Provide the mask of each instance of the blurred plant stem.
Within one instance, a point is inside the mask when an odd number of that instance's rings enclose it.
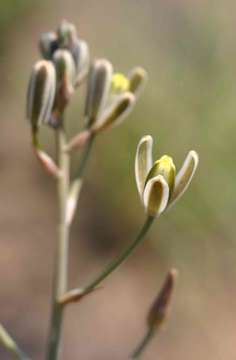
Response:
[[[91,152],[93,144],[94,144],[95,136],[94,134],[93,134],[88,141],[85,147],[82,157],[79,167],[77,175],[77,179],[81,179],[84,173],[85,168]]]
[[[128,259],[128,258],[142,241],[144,238],[153,222],[154,218],[155,217],[148,216],[145,221],[140,231],[135,239],[125,250],[120,256],[108,265],[106,269],[99,274],[89,285],[85,287],[84,291],[87,293],[91,292],[94,289],[104,280],[115,270],[124,262]]]
[[[123,263],[125,262],[138,246],[144,239],[153,222],[155,218],[151,216],[147,216],[147,217],[141,229],[135,239],[124,251],[124,252],[113,261],[99,274],[95,278],[92,282],[85,287],[81,289],[82,288],[74,289],[69,291],[62,297],[60,303],[65,304],[79,300],[84,296],[90,293],[96,289],[99,285]]]
[[[133,353],[130,358],[130,360],[137,360],[141,359],[143,353],[146,348],[153,337],[155,332],[154,329],[150,328],[149,328],[146,333],[144,337]]]
[[[55,360],[59,358],[61,332],[63,316],[63,308],[57,300],[67,291],[68,265],[69,225],[66,222],[66,210],[70,179],[70,159],[68,154],[63,150],[66,144],[66,136],[62,125],[56,132],[56,148],[58,165],[61,171],[61,175],[58,179],[59,221],[59,237],[56,251],[55,268],[53,291],[53,297],[52,314],[50,328],[48,349],[47,360]]]
[[[2,344],[8,351],[12,353],[15,359],[22,360],[30,360],[30,359],[19,347],[10,335],[2,325],[0,323],[0,344]]]
[[[53,299],[49,338],[47,360],[55,360],[59,359],[60,353],[60,344],[64,307],[59,300],[67,291],[68,271],[68,253],[69,243],[70,223],[67,222],[67,205],[70,188],[70,154],[64,150],[67,144],[66,135],[62,125],[60,128],[56,130],[56,149],[57,161],[61,174],[58,178],[58,193],[59,215],[59,236],[56,253],[54,281],[53,288]],[[93,135],[89,140],[82,155],[81,161],[76,181],[80,181],[82,179],[95,137]]]

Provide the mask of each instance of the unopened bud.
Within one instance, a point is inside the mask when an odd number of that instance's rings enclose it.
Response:
[[[27,98],[27,117],[30,121],[33,128],[37,128],[42,122],[47,123],[50,117],[55,96],[56,86],[56,78],[55,69],[51,61],[41,60],[35,64],[32,71],[28,87]]]
[[[54,53],[53,60],[55,65],[57,80],[57,85],[58,89],[63,92],[65,97],[67,98],[73,93],[76,76],[75,65],[74,60],[70,52],[66,50],[60,50],[62,49],[58,50]]]
[[[104,59],[100,59],[95,61],[90,70],[88,82],[87,95],[86,100],[85,111],[85,115],[88,120],[88,125],[92,125],[97,119],[101,114],[102,110],[103,110],[107,100],[109,94],[111,82],[112,74],[112,66],[109,61]]]
[[[43,33],[40,38],[39,45],[40,51],[44,59],[51,60],[54,52],[58,49],[58,42],[56,33],[52,32],[47,32],[49,33]]]
[[[169,314],[174,289],[176,284],[177,276],[178,272],[174,269],[171,269],[167,275],[163,285],[158,295],[150,309],[148,314],[147,321],[148,327],[153,330],[159,330],[160,326],[165,322]]]
[[[74,24],[67,22],[69,21],[64,20],[60,25],[57,31],[58,39],[58,40],[60,47],[69,49],[71,50],[77,38],[77,33],[76,28]]]
[[[133,69],[128,76],[129,82],[129,91],[133,93],[138,97],[145,86],[147,82],[148,78],[147,72],[142,68],[141,67],[137,67]]]

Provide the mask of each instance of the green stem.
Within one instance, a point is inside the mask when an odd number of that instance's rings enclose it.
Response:
[[[4,347],[15,356],[13,357],[19,360],[30,360],[30,358],[22,351],[14,340],[4,327],[0,324],[0,344]]]
[[[55,275],[54,279],[53,300],[51,322],[50,328],[48,349],[47,360],[55,360],[59,359],[61,334],[63,315],[63,306],[59,305],[58,299],[67,291],[68,265],[68,254],[69,232],[69,228],[66,223],[66,207],[69,188],[69,182],[70,166],[69,155],[63,150],[66,144],[66,139],[64,130],[60,127],[57,131],[57,148],[58,164],[62,174],[58,180],[59,215],[59,239],[56,254]]]
[[[148,216],[145,221],[139,233],[135,239],[131,244],[119,257],[109,264],[105,270],[101,273],[87,286],[83,289],[83,293],[88,293],[92,291],[115,270],[124,262],[128,259],[128,258],[142,241],[144,238],[153,222],[154,218],[149,216]]]
[[[151,328],[149,328],[146,333],[144,337],[131,356],[131,358],[129,359],[136,360],[142,359],[141,358],[141,357],[144,351],[150,342],[154,335],[154,330]]]
[[[85,147],[83,154],[82,153],[81,163],[80,163],[77,175],[77,178],[81,178],[83,176],[85,169],[86,166],[92,149],[92,145],[93,145],[95,139],[95,135],[93,133],[89,139]]]

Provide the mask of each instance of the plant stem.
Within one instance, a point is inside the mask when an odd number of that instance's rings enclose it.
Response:
[[[108,265],[106,269],[99,274],[90,284],[83,289],[84,294],[91,292],[93,290],[105,279],[124,262],[128,259],[128,258],[142,241],[144,238],[153,222],[154,218],[155,217],[148,216],[145,221],[140,231],[135,239],[128,248],[126,248],[124,252],[116,259]]]
[[[59,358],[60,350],[60,344],[63,314],[63,307],[57,300],[67,291],[68,265],[68,252],[69,232],[69,228],[66,223],[66,211],[67,199],[69,188],[70,178],[70,163],[69,155],[63,150],[66,144],[65,132],[61,126],[57,131],[57,147],[58,165],[62,173],[58,180],[59,217],[59,236],[56,254],[55,275],[54,279],[53,300],[52,311],[47,358],[49,360],[56,360]]]
[[[154,332],[153,328],[149,328],[146,333],[144,337],[131,356],[131,358],[129,359],[136,360],[141,359],[141,357],[144,351],[149,343],[153,337],[154,336]]]
[[[93,143],[94,143],[95,137],[94,133],[89,139],[85,147],[84,151],[82,155],[81,162],[79,166],[79,168],[77,174],[77,178],[81,178],[83,176],[87,162],[88,162],[89,156],[91,152]]]
[[[30,360],[30,358],[22,351],[14,340],[4,327],[0,324],[0,344],[4,347],[15,356],[13,357],[19,360]]]

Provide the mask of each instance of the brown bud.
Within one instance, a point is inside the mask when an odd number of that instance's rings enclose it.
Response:
[[[159,329],[162,324],[164,323],[168,316],[170,309],[173,294],[174,288],[176,283],[177,275],[178,274],[176,269],[171,269],[167,275],[163,285],[158,295],[150,309],[148,315],[147,319],[147,323],[149,328],[155,330]]]

